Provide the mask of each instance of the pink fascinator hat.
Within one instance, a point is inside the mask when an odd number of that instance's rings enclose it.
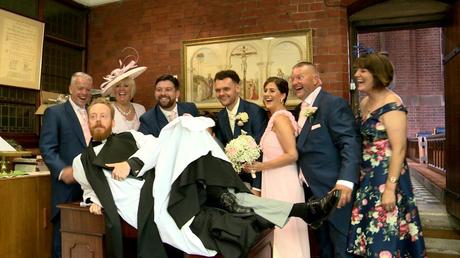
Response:
[[[134,79],[144,72],[148,68],[144,66],[138,66],[137,63],[139,56],[137,50],[131,47],[127,47],[122,50],[122,54],[125,50],[130,49],[134,50],[136,55],[130,55],[126,56],[123,60],[119,59],[119,63],[120,67],[115,69],[108,75],[102,78],[106,81],[102,83],[100,87],[102,96],[107,96],[111,94],[113,90],[113,86],[117,85],[121,81],[126,78],[131,77],[129,78]],[[134,57],[136,60],[131,60],[126,66],[124,63],[125,61]]]

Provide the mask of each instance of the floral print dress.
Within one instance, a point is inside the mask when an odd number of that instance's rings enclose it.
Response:
[[[422,233],[421,224],[412,189],[407,162],[404,163],[396,190],[396,208],[391,212],[386,212],[381,203],[381,196],[385,188],[392,151],[385,127],[379,120],[380,116],[387,112],[395,110],[408,113],[404,106],[393,103],[388,103],[371,113],[361,125],[361,132],[363,139],[363,158],[361,166],[361,172],[360,183],[353,208],[348,243],[348,251],[364,257],[383,257],[387,258],[396,257],[427,257]]]

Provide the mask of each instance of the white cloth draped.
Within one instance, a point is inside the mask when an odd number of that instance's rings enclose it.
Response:
[[[144,166],[137,176],[141,176],[152,167],[156,167],[155,181],[153,186],[154,206],[154,219],[157,225],[162,241],[182,250],[186,253],[207,256],[215,256],[217,251],[206,249],[200,239],[191,231],[190,226],[194,218],[190,219],[182,228],[178,228],[173,219],[167,211],[171,186],[174,181],[190,163],[211,151],[213,156],[228,161],[227,157],[220,147],[206,129],[215,125],[212,119],[204,117],[180,116],[163,128],[158,139],[150,135],[144,135],[135,131],[130,131],[135,139],[139,149],[132,157],[136,157],[144,162]],[[137,214],[140,192],[144,181],[128,178],[122,181],[112,179],[109,171],[104,170],[108,182],[114,198],[120,216],[133,227],[137,228]],[[73,166],[75,179],[80,183],[84,192],[84,198],[90,198],[94,202],[101,205],[99,200],[92,189],[86,178],[79,154],[74,160]],[[101,151],[103,144],[94,148],[96,155]]]
[[[155,199],[154,208],[155,213],[154,217],[163,241],[171,245],[179,248],[189,254],[195,254],[207,256],[216,256],[216,251],[206,249],[201,241],[191,230],[189,226],[193,221],[193,217],[180,230],[177,226],[173,219],[167,211],[167,207],[169,202],[169,194],[172,184],[189,164],[199,158],[205,155],[211,151],[212,155],[218,158],[229,161],[225,154],[206,129],[215,125],[212,119],[203,117],[181,116],[171,122],[163,128],[158,138],[161,151],[155,164],[156,172],[153,188],[153,194]],[[150,167],[152,164],[143,163],[145,167]],[[143,155],[141,151],[134,155],[140,158],[138,154]]]

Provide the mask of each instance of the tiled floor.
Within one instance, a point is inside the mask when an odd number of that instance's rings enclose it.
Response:
[[[422,223],[422,227],[425,234],[425,243],[429,257],[460,257],[460,240],[454,239],[445,239],[444,237],[437,235],[438,230],[445,230],[450,231],[456,228],[458,229],[458,223],[455,222],[451,216],[447,214],[445,205],[430,192],[418,181],[416,177],[412,176],[411,178],[414,194]]]
[[[416,202],[422,221],[423,227],[429,227],[433,226],[437,227],[442,225],[442,228],[450,227],[450,223],[447,222],[448,215],[446,211],[445,205],[438,199],[419,182],[415,176],[411,176],[411,180],[413,187],[414,194]],[[436,221],[436,225],[433,225],[433,219],[437,220]]]
[[[413,186],[413,189],[417,205],[439,205],[443,206],[439,200],[421,184],[419,183],[415,177],[411,177],[411,181]]]

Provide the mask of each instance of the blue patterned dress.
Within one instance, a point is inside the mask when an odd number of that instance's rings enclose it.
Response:
[[[380,116],[387,112],[395,110],[408,113],[404,106],[393,103],[388,103],[370,114],[361,125],[361,132],[363,139],[363,158],[361,166],[361,172],[360,183],[353,208],[348,243],[348,251],[364,257],[408,257],[417,258],[426,256],[424,241],[422,233],[421,224],[412,189],[407,162],[404,162],[396,191],[396,208],[391,212],[386,212],[381,203],[381,195],[385,188],[391,156],[391,147],[385,127],[379,120]]]

